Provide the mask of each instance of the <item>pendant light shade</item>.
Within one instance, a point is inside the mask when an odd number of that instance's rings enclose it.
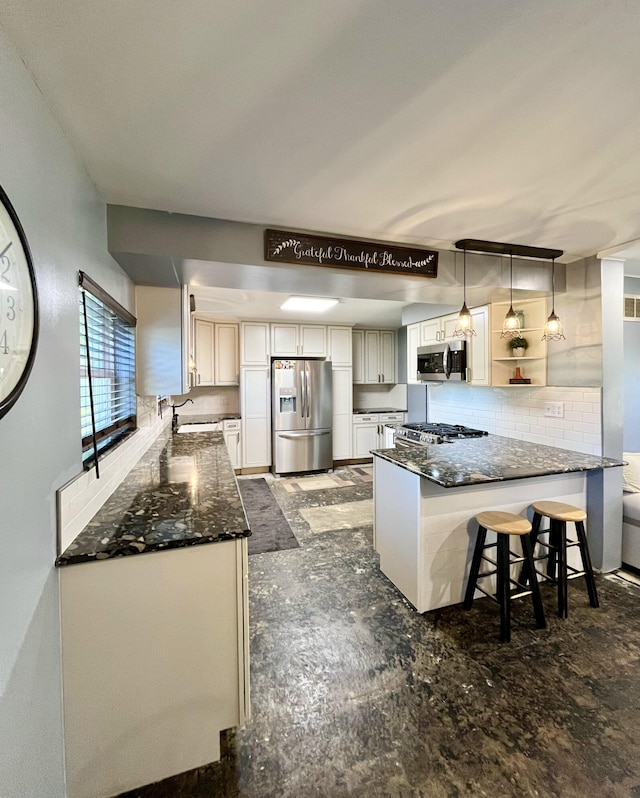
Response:
[[[513,256],[510,252],[510,306],[503,323],[503,327],[501,335],[501,339],[510,339],[519,336],[521,327],[520,319],[515,312],[513,308],[512,294],[513,292]]]
[[[459,314],[455,329],[453,335],[456,337],[471,337],[476,335],[473,318],[466,304],[466,249],[463,253],[463,305]]]
[[[552,261],[552,310],[545,324],[542,338],[541,340],[545,341],[564,340],[565,338],[561,321],[555,312],[555,257]]]

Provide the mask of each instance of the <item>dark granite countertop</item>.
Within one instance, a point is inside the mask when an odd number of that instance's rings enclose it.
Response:
[[[224,541],[251,535],[222,432],[199,432],[176,435],[165,431],[143,456],[100,510],[56,561],[56,566],[127,556],[156,551]]]
[[[370,408],[353,408],[353,414],[362,414],[385,413],[403,413],[407,412],[406,409],[402,409],[390,407],[374,407]]]
[[[458,487],[489,482],[519,479],[548,475],[592,470],[623,465],[622,461],[572,451],[495,435],[490,435],[481,438],[465,439],[447,443],[399,449],[372,450],[373,455],[384,459],[446,488]]]

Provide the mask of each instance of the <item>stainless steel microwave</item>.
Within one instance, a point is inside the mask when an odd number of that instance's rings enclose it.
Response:
[[[465,379],[467,363],[465,341],[455,341],[448,343],[444,342],[418,347],[417,354],[417,380],[422,381],[461,381]]]

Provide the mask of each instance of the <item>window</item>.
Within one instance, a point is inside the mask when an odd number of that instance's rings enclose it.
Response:
[[[81,403],[81,426],[83,462],[97,461],[97,457],[114,445],[126,434],[136,429],[135,358],[135,318],[84,273],[80,272],[79,310]]]

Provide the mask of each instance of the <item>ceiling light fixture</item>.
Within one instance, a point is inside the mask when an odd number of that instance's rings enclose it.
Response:
[[[453,335],[456,337],[473,337],[476,333],[472,315],[466,305],[466,248],[463,252],[463,304],[459,314],[455,329]]]
[[[317,313],[323,312],[338,304],[339,300],[334,298],[290,296],[279,308],[286,311],[291,311]]]
[[[545,341],[564,340],[565,338],[561,321],[555,312],[555,257],[552,261],[552,310],[544,326],[543,335],[541,340]]]
[[[510,306],[503,323],[503,327],[501,335],[501,339],[510,339],[518,336],[520,332],[520,320],[513,308],[513,302],[512,298],[513,292],[513,255],[510,251]]]

